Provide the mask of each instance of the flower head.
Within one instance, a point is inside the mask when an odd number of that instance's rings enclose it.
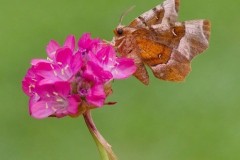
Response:
[[[99,39],[92,39],[88,33],[86,33],[79,39],[77,49],[75,46],[75,39],[73,35],[68,36],[63,46],[60,46],[56,41],[51,40],[47,46],[46,50],[48,57],[47,59],[34,59],[31,63],[31,67],[27,72],[22,82],[23,91],[30,97],[29,106],[30,114],[36,118],[45,118],[50,116],[63,117],[67,115],[74,116],[79,115],[83,109],[80,107],[85,107],[94,108],[103,106],[108,95],[110,93],[111,87],[108,86],[113,79],[121,79],[129,77],[135,72],[136,68],[132,59],[116,57],[117,56],[113,47],[105,43]]]

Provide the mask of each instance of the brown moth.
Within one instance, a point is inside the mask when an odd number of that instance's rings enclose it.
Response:
[[[193,20],[182,22],[177,22],[179,3],[180,0],[165,0],[163,3],[144,13],[132,21],[128,26],[118,25],[114,32],[115,36],[114,39],[114,45],[116,49],[121,55],[129,58],[133,58],[137,67],[137,70],[134,75],[143,83],[147,85],[149,82],[149,76],[145,67],[145,64],[149,66],[156,77],[163,80],[179,82],[177,81],[183,81],[191,70],[190,61],[197,55],[201,53],[208,48],[209,42],[210,30],[211,26],[209,20]]]

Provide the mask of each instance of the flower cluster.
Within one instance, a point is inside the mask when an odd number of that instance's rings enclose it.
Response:
[[[135,72],[136,68],[132,59],[117,57],[114,48],[99,39],[92,39],[88,33],[86,33],[78,40],[77,47],[75,47],[75,39],[73,35],[68,36],[63,46],[61,46],[54,40],[50,41],[46,49],[48,57],[47,59],[33,59],[30,67],[22,82],[23,91],[30,97],[29,104],[29,109],[31,116],[39,119],[51,116],[58,117],[63,117],[67,115],[72,116],[77,116],[82,113],[87,109],[92,108],[100,107],[104,105],[106,97],[111,93],[111,81],[114,79],[123,79],[129,77]]]

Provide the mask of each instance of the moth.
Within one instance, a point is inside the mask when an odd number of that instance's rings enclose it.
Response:
[[[210,29],[211,29],[210,21],[202,19],[203,20],[193,20],[181,22],[177,22],[180,0],[165,0],[163,3],[144,13],[133,20],[129,25],[125,26],[120,23],[114,31],[115,37],[114,35],[113,42],[118,53],[122,56],[134,59],[137,69],[134,75],[137,78],[144,84],[149,84],[149,76],[145,66],[146,65],[150,67],[155,77],[163,80],[179,82],[184,80],[191,70],[191,60],[196,56],[208,48],[209,44]]]

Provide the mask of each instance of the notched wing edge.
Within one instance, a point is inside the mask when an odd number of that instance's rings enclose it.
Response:
[[[185,34],[180,41],[180,42],[177,49],[179,53],[186,57],[190,62],[195,56],[196,56],[204,51],[208,48],[209,44],[210,33],[211,27],[210,21],[206,20],[193,20],[189,21],[185,21],[183,24],[185,25]],[[177,22],[176,25],[179,23],[181,22]]]
[[[207,40],[209,40],[210,36],[211,28],[211,22],[208,20],[203,20],[203,26],[204,34]]]
[[[171,57],[168,63],[166,64],[160,64],[156,66],[151,66],[151,68],[154,74],[154,76],[160,79],[170,81],[179,82],[184,81],[185,77],[190,73],[191,69],[191,65],[190,63],[193,58],[197,55],[201,53],[208,48],[209,44],[210,33],[211,29],[211,25],[209,20],[196,20],[192,21],[187,21],[184,23],[186,26],[186,34],[181,40],[179,44],[178,48],[173,50]]]
[[[146,12],[145,12],[132,21],[129,25],[129,27],[143,28],[147,28],[151,27],[151,25],[161,24],[162,22],[166,24],[167,23],[169,22],[172,23],[176,22],[178,16],[178,12],[180,3],[180,0],[165,0],[163,3],[158,5],[151,9]]]

